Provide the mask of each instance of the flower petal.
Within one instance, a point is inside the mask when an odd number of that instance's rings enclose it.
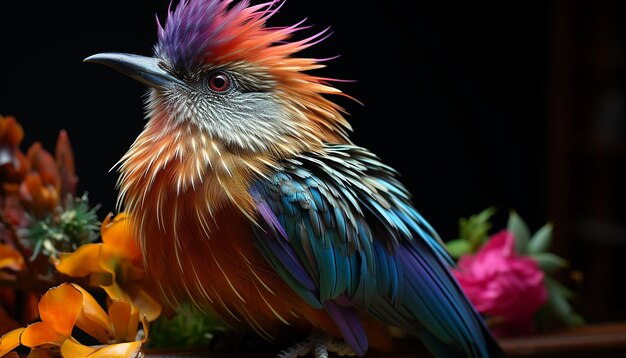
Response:
[[[0,141],[9,145],[14,146],[18,146],[22,140],[24,136],[24,132],[23,128],[17,120],[12,116],[5,116],[7,117],[0,116]]]
[[[139,354],[142,342],[138,341],[134,341],[136,342],[122,343],[109,345],[99,349],[89,355],[89,358],[134,358]]]
[[[25,328],[20,337],[20,341],[22,345],[33,348],[45,345],[50,345],[59,346],[68,338],[56,332],[52,325],[45,322],[36,322]]]
[[[0,244],[0,269],[4,268],[8,268],[12,270],[17,271],[22,269],[24,265],[24,260],[21,254],[14,248],[6,244]]]
[[[58,271],[72,277],[83,277],[94,272],[101,272],[103,271],[99,264],[98,260],[100,249],[102,244],[95,243],[93,244],[89,244],[81,245],[77,250],[72,253],[61,253],[59,261],[55,266]]]
[[[74,288],[82,293],[82,310],[75,324],[86,333],[95,338],[102,343],[110,342],[111,336],[110,332],[111,326],[108,316],[92,295],[77,284],[72,284]]]
[[[144,336],[141,342],[144,343],[145,343],[148,341],[149,337],[149,323],[145,315],[143,318],[142,316],[142,323],[144,334]]]
[[[98,349],[87,346],[81,344],[75,341],[67,339],[62,345],[60,350],[62,357],[86,357],[93,353]]]
[[[65,198],[66,194],[71,194],[75,196],[78,180],[75,169],[74,161],[74,157],[68,135],[64,129],[59,132],[55,149],[55,156],[58,168],[59,168],[61,180],[61,193],[63,198]]]
[[[114,282],[110,285],[106,286],[101,286],[107,294],[110,299],[115,301],[116,300],[121,300],[131,302],[130,298],[122,289],[117,283],[118,282]]]
[[[127,258],[134,258],[142,254],[133,237],[132,230],[132,221],[126,213],[121,213],[112,218],[112,213],[107,216],[101,226],[101,234],[104,244],[114,250],[116,255]]]
[[[151,322],[157,319],[160,315],[162,311],[162,307],[160,303],[156,300],[142,287],[138,284],[134,285],[130,285],[125,289],[131,298],[135,306],[139,308],[141,317],[145,317]]]
[[[104,272],[110,273],[113,277],[113,281],[115,281],[120,267],[122,265],[122,261],[127,261],[122,257],[118,256],[117,248],[113,248],[109,245],[102,245],[98,259],[98,263],[101,268]]]
[[[4,355],[13,350],[20,345],[20,336],[24,330],[24,328],[17,328],[3,335],[0,339],[0,357],[4,356]]]
[[[127,343],[123,343],[108,345],[101,348],[92,348],[70,340],[66,340],[61,347],[61,355],[64,357],[78,357],[101,358],[123,358],[125,357],[132,358],[136,357],[140,350],[142,342],[138,341]]]
[[[113,280],[114,278],[112,274],[108,272],[95,272],[89,275],[89,283],[90,285],[95,287],[100,286],[109,286],[113,284]]]
[[[41,177],[44,185],[52,185],[56,190],[60,189],[61,179],[59,171],[55,160],[51,153],[44,149],[40,142],[34,142],[26,152],[31,164],[31,171],[37,172]]]
[[[28,164],[26,159],[19,149],[19,145],[24,136],[24,131],[20,124],[12,116],[4,117],[0,116],[0,181],[4,183],[19,183],[28,170]]]
[[[27,157],[19,150],[19,147],[10,147],[0,144],[0,162],[4,162],[4,165],[0,165],[0,180],[4,185],[5,192],[11,192],[15,189],[15,185],[19,185],[29,170],[29,165]],[[7,188],[11,188],[8,191]]]
[[[139,312],[140,312],[138,308],[134,306],[131,306],[131,313],[130,318],[127,325],[128,325],[127,336],[127,341],[132,341],[136,340],[138,336],[137,336],[139,324],[139,318],[140,320]],[[143,342],[147,341],[145,339],[141,341]],[[145,323],[143,327],[146,327]]]
[[[20,185],[19,192],[25,206],[38,218],[42,218],[47,214],[53,211],[57,207],[59,200],[57,189],[51,184],[46,184],[39,173],[35,172],[32,172],[27,175]]]
[[[131,339],[128,339],[129,333],[129,325],[131,318],[131,313],[132,309],[130,303],[125,301],[121,301],[113,301],[109,306],[108,311],[115,337],[119,340],[132,341],[134,340],[134,333]]]
[[[82,293],[69,283],[64,283],[56,287],[49,289],[42,297],[38,306],[41,320],[46,323],[57,333],[65,337],[70,337],[74,326],[83,308],[83,297]]]

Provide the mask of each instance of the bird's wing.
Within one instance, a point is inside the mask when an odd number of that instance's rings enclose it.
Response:
[[[255,228],[257,246],[279,275],[310,305],[327,311],[355,352],[364,352],[367,348],[367,337],[358,319],[356,308],[389,324],[402,327],[423,336],[426,345],[432,344],[431,350],[452,346],[473,356],[486,355],[484,325],[448,270],[453,263],[436,233],[411,205],[408,192],[396,179],[394,170],[383,164],[372,154],[365,149],[349,145],[328,145],[324,154],[304,154],[288,161],[268,178],[258,180],[250,188],[262,223]]]

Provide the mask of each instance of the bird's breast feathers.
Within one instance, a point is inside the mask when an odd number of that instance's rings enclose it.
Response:
[[[225,150],[216,142],[201,136],[180,136],[180,141],[173,141],[159,130],[147,129],[136,141],[120,163],[120,204],[134,217],[137,224],[135,228],[149,275],[160,278],[158,285],[163,296],[175,306],[183,299],[190,298],[201,307],[214,311],[223,318],[235,324],[245,322],[269,340],[286,325],[292,326],[305,324],[298,318],[305,313],[309,318],[307,325],[312,324],[331,332],[336,329],[326,315],[305,303],[273,269],[257,248],[252,228],[256,216],[253,199],[249,191],[252,181],[266,178],[277,164],[265,158],[237,156]]]

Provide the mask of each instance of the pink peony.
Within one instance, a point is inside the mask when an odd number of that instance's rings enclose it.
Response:
[[[460,258],[457,269],[452,271],[470,300],[479,312],[495,319],[502,324],[493,328],[495,335],[501,336],[533,333],[534,329],[533,318],[534,313],[546,303],[548,296],[544,283],[544,275],[536,261],[529,257],[521,256],[515,252],[515,239],[513,233],[506,230],[502,230],[490,238],[475,255],[465,255]]]

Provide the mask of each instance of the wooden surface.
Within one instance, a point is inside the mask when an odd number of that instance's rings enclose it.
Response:
[[[553,333],[549,333],[528,337],[503,339],[500,343],[509,356],[528,357],[626,357],[626,323],[614,323],[612,324],[592,325]]]
[[[583,327],[525,337],[500,339],[500,342],[507,355],[511,357],[602,357],[626,357],[626,323],[612,323],[608,324],[588,325]],[[210,357],[215,358],[238,357],[274,357],[277,351],[269,349],[258,349],[260,350],[235,352],[231,351],[216,351],[192,350],[185,352],[178,350],[156,351],[145,350],[145,358],[189,357]],[[409,342],[399,342],[396,352],[384,354],[369,353],[364,357],[369,358],[383,357],[388,358],[430,357],[421,345]]]

